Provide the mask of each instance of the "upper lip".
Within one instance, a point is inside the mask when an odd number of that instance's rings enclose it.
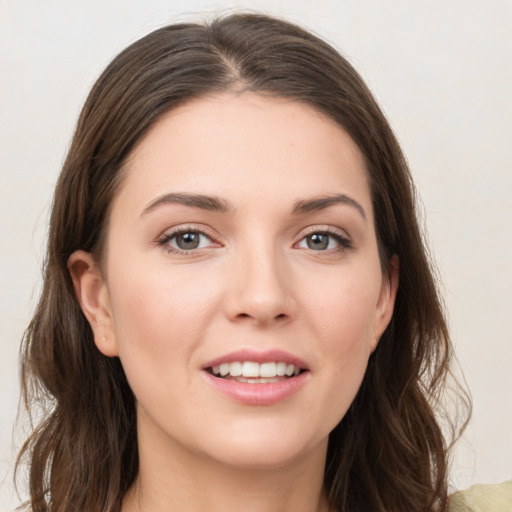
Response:
[[[274,350],[259,351],[251,349],[241,349],[223,355],[209,361],[202,366],[204,370],[211,367],[218,366],[223,363],[228,363],[249,361],[259,363],[259,364],[271,362],[284,362],[288,364],[293,364],[294,366],[304,370],[308,370],[308,366],[305,361],[298,357],[285,351],[276,349]]]

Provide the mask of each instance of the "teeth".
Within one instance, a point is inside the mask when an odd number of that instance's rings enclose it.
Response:
[[[260,375],[260,366],[258,363],[246,361],[241,366],[241,374],[245,377],[259,377]],[[232,366],[236,364],[240,364],[238,363],[232,363]]]
[[[278,362],[276,365],[276,375],[279,376],[284,376],[285,374],[287,364],[283,362]]]
[[[278,382],[282,379],[276,378],[278,377],[268,378],[249,378],[241,377],[237,379],[237,381],[251,384],[268,383]]]
[[[229,372],[230,376],[236,377],[242,375],[243,365],[239,362],[234,362],[230,364],[230,370]]]
[[[264,363],[260,365],[259,366],[259,376],[262,377],[274,377],[277,375],[276,368],[276,363],[272,362],[268,363]]]
[[[223,363],[217,366],[211,368],[214,375],[220,375],[222,378],[228,375],[234,377],[241,377],[239,380],[243,382],[274,382],[273,378],[285,376],[289,377],[299,375],[301,369],[292,364],[288,364],[284,362],[269,362],[260,364],[250,361],[242,361],[244,362]],[[252,379],[251,381],[245,380],[248,378]]]

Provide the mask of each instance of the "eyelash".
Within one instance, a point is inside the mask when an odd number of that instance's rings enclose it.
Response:
[[[196,254],[196,252],[204,248],[193,249],[189,250],[181,249],[176,247],[172,247],[170,244],[171,241],[181,235],[188,234],[196,234],[202,237],[206,237],[215,244],[213,236],[202,230],[197,228],[191,227],[181,227],[166,233],[157,241],[159,246],[163,247],[170,253],[187,256]]]
[[[171,246],[170,242],[178,236],[188,234],[195,234],[201,237],[205,237],[215,244],[213,236],[200,229],[189,227],[181,227],[164,234],[157,242],[158,246],[164,247],[170,253],[187,256],[195,254],[204,248],[198,248],[187,250]],[[343,252],[353,248],[352,240],[338,231],[328,227],[322,228],[314,227],[304,234],[300,240],[293,246],[296,246],[312,235],[327,235],[337,243],[338,247],[322,250],[318,250],[307,248],[306,249],[314,253],[320,254],[322,253]]]
[[[309,237],[313,235],[326,235],[332,238],[339,246],[334,248],[323,250],[307,249],[312,252],[317,253],[322,253],[343,252],[353,248],[353,243],[349,237],[338,230],[328,227],[321,227],[315,226],[306,231],[306,232],[303,236],[298,243],[300,243],[305,240]]]

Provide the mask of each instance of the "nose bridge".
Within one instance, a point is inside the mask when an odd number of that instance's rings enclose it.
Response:
[[[265,238],[262,234],[253,234],[253,236],[248,236],[236,251],[235,260],[232,269],[232,284],[229,301],[229,315],[233,318],[250,318],[259,323],[263,323],[290,318],[294,311],[294,303],[292,281],[285,256],[273,239]]]

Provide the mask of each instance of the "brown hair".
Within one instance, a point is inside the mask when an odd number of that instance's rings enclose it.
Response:
[[[324,480],[330,502],[338,511],[442,511],[447,505],[447,445],[436,415],[452,357],[451,344],[431,264],[426,253],[417,218],[412,180],[397,140],[375,100],[353,67],[327,43],[293,24],[261,15],[236,14],[205,24],[176,24],[154,31],[120,53],[97,80],[83,108],[69,152],[56,187],[51,219],[43,290],[36,312],[25,334],[22,355],[23,396],[28,409],[36,403],[46,405],[46,413],[22,449],[17,463],[28,456],[30,471],[30,505],[32,512],[118,511],[125,494],[138,473],[135,403],[119,360],[103,356],[94,345],[92,333],[75,296],[67,265],[68,257],[79,248],[99,255],[110,203],[123,177],[123,164],[137,142],[162,114],[194,98],[220,91],[247,91],[305,102],[331,117],[349,133],[366,158],[382,266],[385,272],[392,255],[399,255],[400,281],[393,318],[372,355],[361,388],[345,417],[330,435]]]

